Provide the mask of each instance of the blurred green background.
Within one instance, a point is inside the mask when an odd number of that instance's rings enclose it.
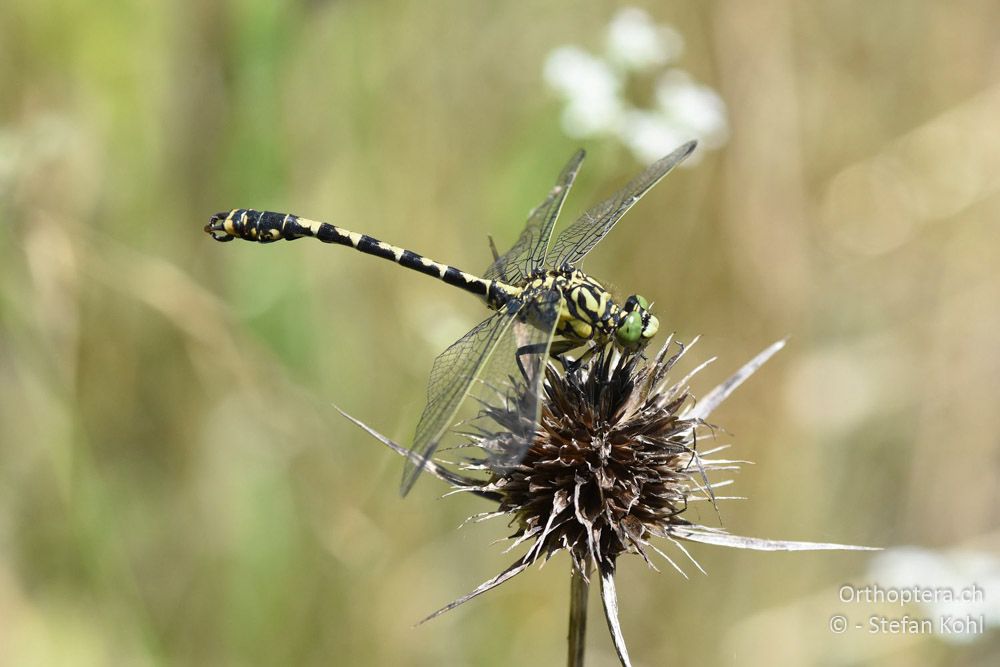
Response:
[[[333,402],[404,444],[416,423],[432,358],[486,314],[474,298],[381,261],[320,243],[216,245],[201,230],[210,214],[233,206],[286,210],[353,228],[476,272],[488,265],[487,233],[508,246],[573,150],[582,143],[590,154],[564,213],[564,222],[623,183],[641,165],[613,139],[572,140],[560,128],[561,101],[542,81],[546,55],[564,43],[597,51],[617,3],[361,2],[102,2],[5,0],[0,7],[0,659],[3,665],[547,665],[563,663],[569,562],[562,557],[418,629],[413,622],[498,572],[513,559],[490,541],[507,534],[502,523],[456,528],[464,518],[489,506],[467,495],[439,500],[446,487],[425,478],[404,501],[396,494],[402,461],[337,415]],[[789,345],[713,416],[732,433],[733,457],[749,460],[730,491],[749,499],[721,506],[725,527],[740,535],[887,546],[917,544],[945,554],[958,550],[998,553],[1000,249],[1000,5],[994,2],[728,2],[637,3],[685,36],[684,69],[717,91],[729,109],[730,141],[659,185],[587,259],[591,274],[654,300],[663,328],[686,340],[703,335],[691,359],[721,358],[694,382],[701,394],[770,342],[789,335]],[[830,633],[829,615],[867,616],[873,608],[839,602],[839,585],[872,583],[869,554],[762,554],[694,546],[708,577],[687,566],[691,580],[624,558],[618,580],[623,629],[636,664],[993,665],[1000,654],[996,629],[962,645],[930,637]],[[617,665],[599,607],[592,599],[589,665]]]

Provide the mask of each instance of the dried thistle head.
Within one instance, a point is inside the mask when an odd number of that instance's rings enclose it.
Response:
[[[649,551],[659,554],[683,575],[683,570],[651,540],[664,537],[700,569],[681,541],[763,550],[867,549],[845,545],[767,540],[735,536],[689,519],[691,505],[698,502],[717,508],[715,489],[729,482],[709,479],[713,473],[736,469],[741,462],[715,457],[725,446],[699,451],[699,443],[717,429],[704,421],[717,406],[785,344],[782,340],[768,347],[720,385],[696,401],[687,384],[711,359],[674,382],[667,376],[689,347],[670,341],[650,360],[637,351],[621,351],[610,346],[594,348],[577,361],[558,359],[546,365],[539,419],[534,425],[533,412],[509,397],[523,395],[523,380],[513,379],[505,399],[484,403],[480,416],[463,434],[481,453],[457,460],[457,470],[429,461],[424,470],[452,485],[454,492],[468,492],[494,502],[497,508],[471,517],[476,521],[506,517],[514,531],[507,552],[528,544],[527,550],[504,571],[424,619],[429,620],[509,580],[538,560],[544,561],[564,549],[573,562],[574,580],[586,582],[595,566],[598,573],[606,618],[622,665],[630,664],[617,616],[617,597],[613,579],[617,557],[627,553],[638,554],[655,570]],[[347,417],[402,456],[414,456],[407,450],[345,413]],[[511,462],[508,452],[528,452],[520,461]]]
[[[636,553],[649,562],[650,538],[669,537],[672,528],[692,525],[682,516],[691,500],[714,500],[706,473],[715,468],[712,460],[701,457],[696,446],[699,434],[709,429],[702,419],[685,414],[695,403],[684,381],[670,384],[665,377],[685,351],[680,344],[668,359],[666,345],[650,364],[639,353],[619,351],[610,346],[599,348],[583,363],[572,363],[564,370],[554,361],[547,366],[540,417],[523,461],[511,466],[493,466],[491,478],[479,488],[497,495],[498,511],[508,515],[517,531],[510,537],[517,543],[532,541],[528,555],[532,561],[566,549],[579,572],[588,573],[592,562],[602,570],[613,570],[615,560],[623,553]],[[520,451],[518,444],[510,442],[518,420],[525,419],[516,404],[486,406],[483,415],[502,427],[498,433],[478,437],[478,444],[489,452]]]

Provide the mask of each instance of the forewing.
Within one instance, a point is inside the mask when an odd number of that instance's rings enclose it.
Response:
[[[421,471],[437,447],[442,437],[451,425],[457,411],[478,376],[493,354],[498,344],[508,333],[522,303],[512,299],[504,308],[482,322],[445,350],[433,363],[427,389],[428,400],[417,426],[411,451],[415,455],[408,458],[405,466],[400,492],[405,496],[412,487]]]
[[[594,206],[568,227],[557,238],[549,254],[551,266],[560,267],[565,264],[576,265],[610,230],[616,223],[638,200],[678,164],[691,154],[697,144],[692,140],[651,165],[610,198]]]
[[[543,202],[530,212],[527,223],[518,240],[508,252],[498,258],[489,266],[484,275],[486,279],[497,280],[517,285],[521,283],[534,269],[543,266],[553,227],[567,195],[573,184],[584,157],[585,153],[581,148],[570,160],[563,169],[556,183]]]

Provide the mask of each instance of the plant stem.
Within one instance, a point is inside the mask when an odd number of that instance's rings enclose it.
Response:
[[[571,569],[570,606],[568,640],[568,667],[583,667],[584,663],[587,613],[587,603],[589,588],[589,577],[591,570],[591,564],[588,558],[586,565],[586,572],[581,572],[572,564]]]

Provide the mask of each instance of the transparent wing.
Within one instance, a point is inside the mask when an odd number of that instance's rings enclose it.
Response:
[[[484,396],[482,400],[496,404],[497,400],[516,400],[524,422],[531,421],[531,429],[537,423],[542,371],[558,318],[560,293],[555,290],[526,302],[512,300],[500,311],[478,325],[435,359],[428,384],[428,403],[419,420],[411,450],[416,456],[407,460],[400,491],[403,495],[407,493],[453,423],[463,400],[471,393]],[[519,421],[519,434],[529,427]],[[525,369],[522,375],[518,363]]]
[[[451,425],[462,402],[468,394],[477,376],[489,360],[499,342],[509,330],[522,303],[512,299],[505,307],[478,325],[449,347],[434,360],[427,388],[428,402],[423,411],[417,426],[411,451],[418,456],[407,458],[401,486],[401,495],[406,495],[415,482],[424,466],[437,447],[442,437]]]
[[[579,150],[564,167],[556,183],[544,201],[531,211],[528,221],[518,240],[508,252],[498,258],[489,266],[484,275],[487,279],[498,280],[512,284],[520,284],[534,269],[543,265],[553,227],[568,193],[572,186],[585,155],[584,150]]]
[[[623,215],[650,189],[695,149],[696,142],[692,141],[683,145],[667,156],[652,164],[623,188],[608,199],[594,206],[558,235],[549,254],[549,266],[560,267],[565,264],[576,265],[603,238]]]
[[[488,365],[483,370],[478,382],[480,391],[477,395],[484,407],[476,424],[480,433],[493,434],[480,444],[491,456],[492,466],[505,467],[515,465],[523,458],[531,444],[539,419],[544,374],[558,320],[562,296],[558,290],[536,294],[527,300],[511,326],[509,335],[501,339]],[[481,420],[492,420],[493,425],[484,425]]]

